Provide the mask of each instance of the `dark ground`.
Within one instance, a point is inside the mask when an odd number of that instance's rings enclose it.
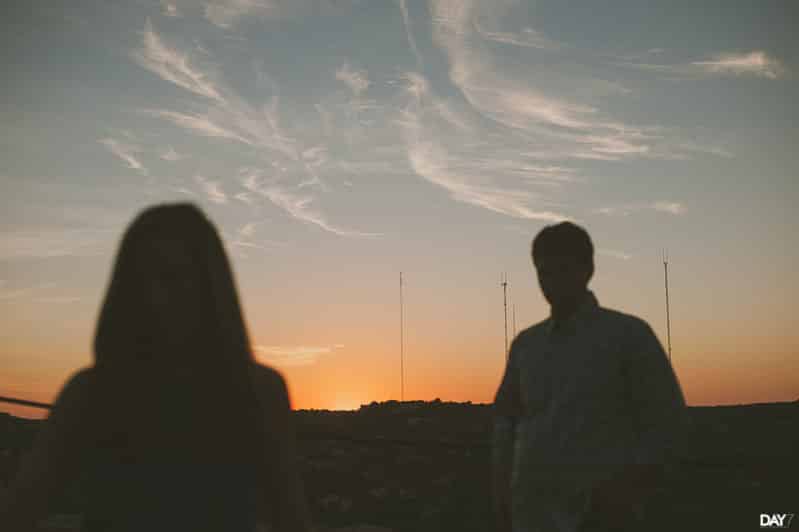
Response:
[[[492,522],[489,499],[489,439],[491,423],[490,406],[440,402],[390,402],[366,405],[356,412],[300,411],[293,413],[308,498],[317,523],[336,528],[366,523],[397,531],[491,531]],[[759,530],[760,513],[799,513],[799,401],[794,402],[718,407],[689,407],[689,423],[681,441],[681,463],[662,475],[657,489],[646,509],[644,531],[703,530]],[[14,473],[20,454],[29,448],[40,422],[0,414],[0,484],[5,485]],[[80,481],[59,500],[54,502],[46,530],[75,529],[81,504]],[[791,525],[799,531],[799,520]]]

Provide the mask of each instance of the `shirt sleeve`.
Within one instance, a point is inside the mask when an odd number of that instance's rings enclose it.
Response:
[[[15,481],[4,497],[0,497],[0,523],[7,523],[6,530],[27,530],[34,525],[35,521],[45,515],[52,500],[58,496],[65,486],[79,474],[85,454],[85,440],[87,432],[88,388],[90,380],[90,369],[83,369],[74,374],[61,389],[48,417],[38,431],[32,449],[21,458]]]
[[[676,459],[679,448],[680,436],[683,430],[686,411],[684,397],[672,367],[661,344],[648,324],[636,319],[630,335],[630,343],[626,353],[625,367],[626,379],[633,422],[638,438],[638,451],[635,461],[640,464],[648,464],[669,462]]]
[[[515,429],[522,412],[519,385],[519,369],[518,364],[520,356],[520,341],[518,336],[512,343],[504,374],[494,400],[493,407],[494,419],[492,445],[492,459],[495,469],[509,473],[512,464]]]

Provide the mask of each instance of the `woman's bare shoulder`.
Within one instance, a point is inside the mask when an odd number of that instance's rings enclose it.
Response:
[[[276,370],[270,367],[257,363],[253,364],[253,381],[255,384],[255,391],[261,397],[265,397],[286,396],[287,391],[285,380],[281,374]]]
[[[65,403],[72,404],[83,399],[87,396],[89,384],[94,371],[92,367],[85,367],[76,371],[69,376],[58,395],[56,401],[56,405]]]

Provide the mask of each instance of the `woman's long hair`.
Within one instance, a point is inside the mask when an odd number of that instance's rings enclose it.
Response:
[[[95,362],[91,388],[91,409],[95,450],[102,456],[125,461],[156,460],[227,463],[252,461],[263,438],[264,424],[252,385],[253,359],[231,271],[224,248],[215,228],[199,209],[190,204],[167,204],[148,208],[138,215],[123,237],[98,321],[94,345]]]

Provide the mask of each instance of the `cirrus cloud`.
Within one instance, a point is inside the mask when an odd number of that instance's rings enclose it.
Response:
[[[692,62],[691,64],[709,73],[741,75],[748,74],[773,79],[781,77],[785,73],[785,68],[779,61],[762,51],[753,51],[748,53],[736,54],[732,53],[724,54],[718,54],[709,60]]]
[[[332,346],[309,346],[305,345],[295,346],[271,346],[257,345],[254,350],[257,358],[265,362],[279,366],[298,366],[311,365],[315,363],[323,356],[328,355],[339,349],[343,348],[343,344],[336,344]]]

